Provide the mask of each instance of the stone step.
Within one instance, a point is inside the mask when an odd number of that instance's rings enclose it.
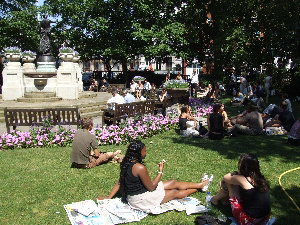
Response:
[[[54,92],[26,92],[28,93],[24,93],[24,98],[45,98],[56,97],[56,93]]]
[[[98,106],[93,106],[89,107],[79,108],[80,112],[81,113],[85,113],[97,111],[101,111],[103,107],[102,105],[96,105]]]
[[[79,99],[86,98],[92,98],[97,96],[97,93],[95,92],[90,91],[87,91],[79,93]]]
[[[20,97],[22,98],[18,98],[17,101],[20,102],[32,102],[30,103],[37,102],[52,102],[61,101],[62,99],[61,97],[57,97],[41,98],[28,98]]]
[[[74,105],[75,106],[77,106],[81,109],[89,107],[99,106],[102,105],[100,106],[105,106],[106,104],[106,102],[88,102],[86,103],[82,103]]]
[[[84,113],[80,114],[81,119],[82,118],[91,117],[93,117],[103,116],[103,111],[95,111],[93,112]]]

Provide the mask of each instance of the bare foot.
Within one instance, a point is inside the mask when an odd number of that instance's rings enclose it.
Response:
[[[210,182],[207,178],[207,180],[202,179],[201,184],[200,182],[201,186],[201,189]]]
[[[114,154],[114,156],[115,156],[122,153],[122,151],[121,150],[117,150]]]

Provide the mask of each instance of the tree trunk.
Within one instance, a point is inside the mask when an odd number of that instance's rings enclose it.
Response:
[[[127,87],[129,87],[130,82],[129,80],[127,66],[127,59],[123,58],[122,60],[121,58],[122,68],[123,74],[126,86]]]

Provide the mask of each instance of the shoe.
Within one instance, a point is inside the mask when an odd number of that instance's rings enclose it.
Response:
[[[211,174],[208,180],[209,180],[209,184],[208,182],[202,189],[203,192],[205,192],[209,189],[208,188],[214,177],[213,174]]]
[[[237,134],[233,133],[228,133],[226,136],[229,138],[233,137],[237,137]]]

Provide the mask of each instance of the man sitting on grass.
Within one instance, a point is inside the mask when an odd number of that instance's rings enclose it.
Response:
[[[245,134],[250,135],[258,135],[263,133],[263,122],[261,114],[257,111],[255,105],[253,104],[249,104],[248,109],[248,113],[243,120],[244,124],[248,124],[245,126],[246,125],[237,124],[232,127],[228,132],[229,136],[236,136],[237,133]]]
[[[99,153],[98,148],[98,142],[93,134],[90,133],[93,127],[93,122],[92,118],[82,118],[82,129],[76,131],[72,145],[72,149],[70,161],[72,163],[71,168],[92,168],[97,166],[103,163],[105,163],[113,159],[116,155],[121,153],[121,149],[115,152],[104,152]]]
[[[289,106],[287,102],[286,101],[282,101],[280,105],[280,108],[281,112],[280,112],[269,122],[265,124],[265,127],[272,128],[276,127],[274,128],[282,127],[286,132],[290,132],[290,131],[292,127],[295,122],[295,119],[293,113],[289,111]]]

